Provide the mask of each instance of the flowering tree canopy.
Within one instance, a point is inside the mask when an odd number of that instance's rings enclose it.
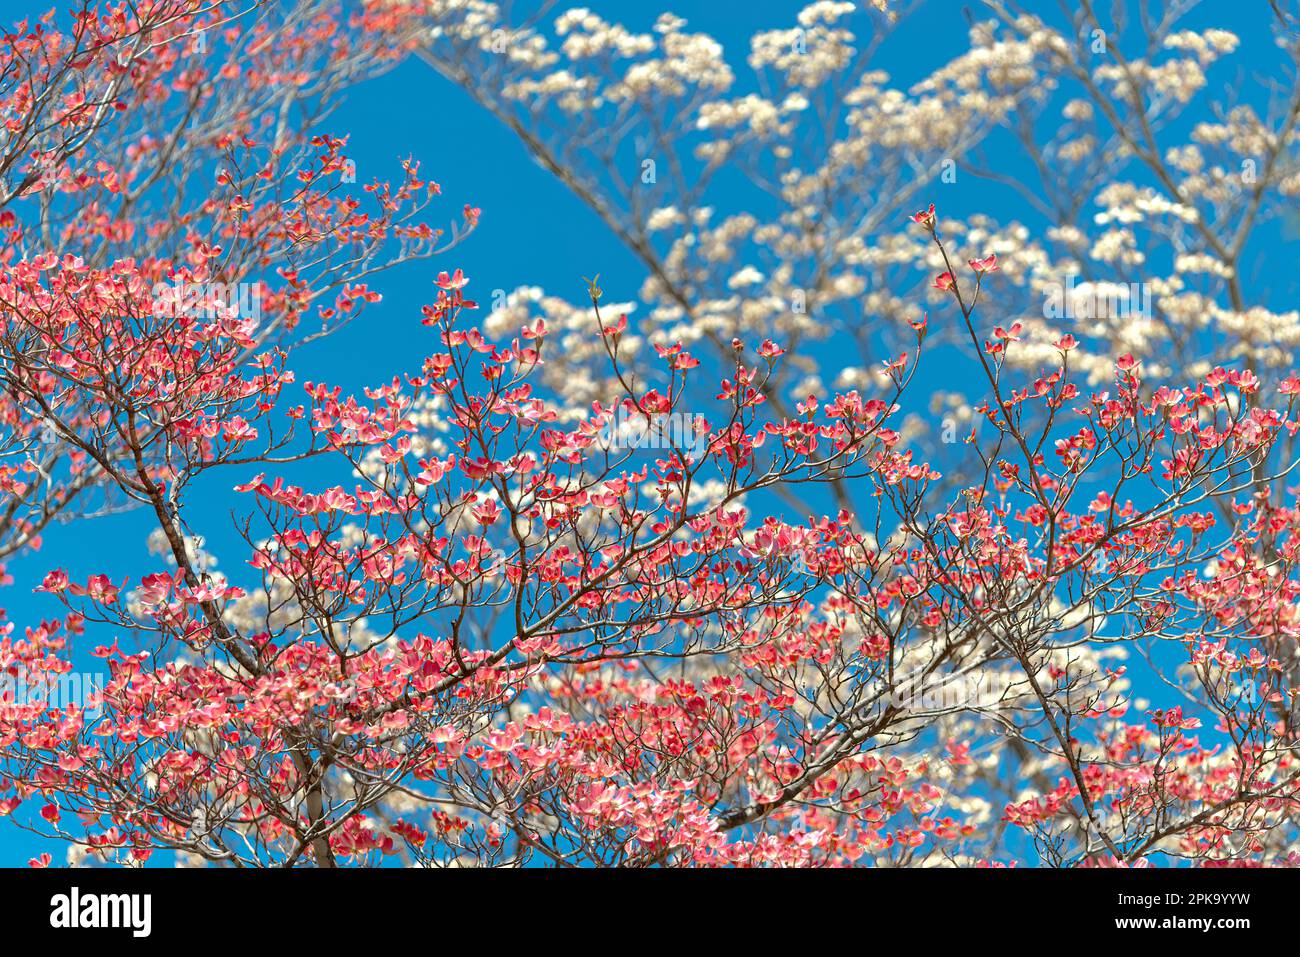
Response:
[[[1235,111],[1176,148],[1160,142],[1161,119],[1187,105],[1234,37],[1152,26],[1145,55],[1090,63],[1075,37],[1001,3],[971,30],[972,50],[907,93],[891,89],[841,22],[852,4],[813,3],[795,29],[755,36],[749,64],[769,77],[768,95],[729,96],[734,72],[717,44],[666,15],[644,36],[575,10],[554,21],[563,51],[485,2],[232,5],[175,0],[24,25],[4,37],[4,257],[0,261],[1,545],[30,555],[56,516],[93,527],[94,512],[131,507],[149,518],[158,566],[132,578],[105,552],[89,577],[42,566],[43,621],[4,622],[0,669],[48,687],[93,653],[107,679],[82,701],[0,695],[0,814],[99,861],[331,866],[381,863],[574,866],[1299,864],[1300,503],[1293,482],[1300,385],[1286,336],[1300,320],[1253,305],[1238,266],[1271,199],[1296,192],[1297,86],[1276,125]],[[440,189],[408,160],[395,180],[348,191],[347,138],[323,129],[338,91],[409,53],[465,85],[604,218],[646,265],[644,322],[592,280],[580,305],[526,290],[490,310],[455,263],[439,264],[424,308],[392,319],[423,329],[421,356],[392,355],[390,375],[360,391],[302,374],[298,346],[377,306],[385,268],[447,251],[480,217],[466,205],[451,240],[421,220]],[[1031,120],[1052,103],[1050,78],[1079,87],[1057,141],[1026,144],[1045,169],[1102,206],[1092,237],[1075,225],[1081,206],[1048,194],[1056,225],[1041,237],[1013,224],[950,221],[915,169],[974,151],[994,125]],[[1025,314],[1062,269],[1115,282],[1170,251],[1155,274],[1151,316]],[[939,442],[928,374],[957,354],[976,371],[959,443]],[[652,209],[616,173],[643,125],[671,199]],[[769,189],[764,213],[712,209],[710,177],[732,164]],[[242,545],[218,569],[195,500],[220,495]],[[1119,138],[1125,164],[1151,166],[1163,187],[1136,187],[1096,163],[1099,143]],[[835,370],[812,344],[829,338],[857,350]],[[879,3],[868,17],[882,40],[900,13]],[[1293,64],[1300,48],[1281,11],[1277,31]],[[1242,188],[1241,156],[1257,160],[1257,178]],[[560,153],[546,123],[570,124]]]

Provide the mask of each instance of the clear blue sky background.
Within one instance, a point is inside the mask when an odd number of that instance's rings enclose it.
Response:
[[[352,388],[389,379],[396,372],[409,369],[433,347],[429,330],[419,323],[419,306],[431,300],[431,280],[440,269],[463,268],[472,281],[468,293],[485,302],[493,289],[535,285],[575,301],[582,297],[584,276],[598,274],[610,300],[633,299],[644,275],[638,264],[592,212],[528,157],[515,136],[472,103],[466,95],[420,63],[413,62],[353,89],[324,132],[350,134],[349,153],[357,160],[359,181],[400,177],[399,160],[409,154],[421,160],[423,172],[443,185],[444,198],[430,210],[429,222],[447,227],[467,201],[483,210],[481,226],[469,240],[441,260],[410,265],[378,279],[385,300],[350,327],[295,354],[293,363],[300,380],[324,380]],[[66,566],[75,579],[107,570],[115,580],[157,570],[159,560],[146,554],[147,516],[134,513],[52,528],[43,551],[8,564],[16,583],[0,595],[0,602],[19,629],[60,612],[52,598],[30,592],[49,568]],[[747,82],[748,37],[760,30],[791,27],[802,4],[777,0],[682,0],[668,5],[588,0],[583,5],[634,30],[648,31],[658,14],[669,8],[724,44],[742,85]],[[887,42],[873,67],[889,70],[895,86],[904,88],[968,48],[963,6],[979,15],[980,3],[931,0]],[[1209,0],[1185,21],[1191,27],[1217,26],[1238,32],[1245,48],[1209,76],[1211,94],[1236,76],[1233,72],[1276,57],[1266,31],[1267,4]],[[964,216],[982,211],[1035,226],[1040,218],[1010,190],[967,176],[950,185],[935,185],[933,196],[949,214]],[[226,571],[236,576],[245,557],[241,542],[230,533],[231,486],[248,475],[224,473],[203,529]],[[0,821],[0,866],[20,865],[40,850],[49,850],[61,864],[65,847],[34,838],[7,821]],[[6,22],[43,12],[49,4],[10,0],[0,11]],[[111,643],[112,635],[95,630],[76,652],[91,669],[101,663],[83,655],[94,644]],[[994,139],[987,149],[1014,176],[1019,161]],[[1249,101],[1254,78],[1243,74],[1238,85]],[[1057,18],[1057,3],[1039,3],[1045,15]],[[1188,120],[1210,118],[1194,106]],[[33,801],[16,816],[36,813]],[[1293,271],[1293,258],[1280,263]]]

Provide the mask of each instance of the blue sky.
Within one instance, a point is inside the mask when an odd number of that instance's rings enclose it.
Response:
[[[430,300],[431,281],[440,269],[463,268],[472,281],[468,293],[484,302],[494,290],[536,285],[575,301],[582,297],[584,276],[598,274],[610,300],[634,299],[643,269],[594,214],[527,155],[515,136],[429,68],[415,61],[352,89],[323,132],[350,134],[349,154],[356,159],[359,181],[400,177],[400,160],[409,155],[421,160],[423,173],[442,184],[443,198],[428,211],[431,223],[448,226],[466,202],[483,209],[481,225],[467,241],[440,260],[406,265],[374,282],[385,298],[353,325],[296,353],[292,363],[300,379],[324,380],[351,388],[388,379],[431,349],[430,331],[419,323],[419,306]],[[158,561],[147,554],[144,541],[150,526],[144,514],[131,513],[51,528],[43,551],[8,564],[15,583],[0,598],[10,620],[20,628],[60,612],[50,596],[32,595],[31,589],[50,567],[67,567],[75,578],[107,570],[117,579],[156,570]],[[684,0],[668,5],[586,0],[585,6],[634,30],[648,30],[659,13],[668,8],[725,45],[743,85],[749,70],[742,64],[750,36],[759,30],[790,27],[803,4],[771,0]],[[904,88],[968,48],[963,7],[979,8],[977,1],[931,0],[885,44],[875,65],[891,72],[894,84]],[[1203,3],[1186,21],[1189,27],[1216,26],[1237,31],[1244,44],[1225,72],[1211,73],[1211,93],[1243,65],[1265,62],[1271,51],[1269,36],[1261,31],[1265,4],[1216,2]],[[989,210],[1002,219],[1017,218],[1033,227],[1040,219],[1010,190],[968,176],[953,184],[935,184],[933,200],[954,216]],[[230,496],[214,496],[214,507],[199,512],[207,521],[205,531],[228,572],[235,572],[245,557],[229,527]],[[0,821],[0,865],[19,865],[41,850],[50,850],[61,863],[63,848],[34,838]],[[49,4],[10,1],[0,15],[9,20],[43,12]],[[1014,175],[1022,171],[1015,153],[993,141],[989,153]],[[88,636],[87,647],[112,641],[103,631]],[[219,482],[227,487],[249,476],[228,473]]]

